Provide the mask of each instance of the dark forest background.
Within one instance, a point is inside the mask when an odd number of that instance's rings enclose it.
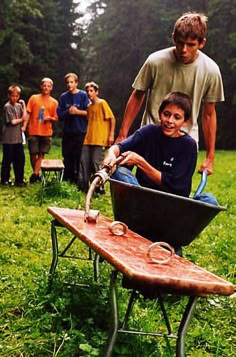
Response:
[[[86,81],[91,80],[97,81],[101,87],[100,96],[105,98],[110,104],[117,119],[117,131],[121,122],[126,103],[132,89],[132,82],[140,67],[146,58],[151,52],[172,45],[171,34],[175,20],[184,12],[193,10],[203,12],[209,17],[207,43],[203,51],[215,60],[220,67],[223,79],[226,98],[225,102],[217,105],[218,120],[217,149],[236,149],[236,143],[236,0],[185,1],[179,0],[94,0],[86,11],[90,16],[90,21],[85,25],[81,20],[84,14],[78,11],[78,5],[84,1],[60,0],[1,0],[0,9],[0,103],[1,109],[7,98],[7,87],[15,82],[22,87],[22,98],[27,101],[30,95],[39,92],[40,81],[44,76],[51,77],[54,81],[54,87],[53,96],[57,98],[65,90],[64,79],[65,74],[72,71],[78,73],[80,78],[79,87],[83,88]],[[60,135],[61,128],[59,124],[55,128],[56,135]]]

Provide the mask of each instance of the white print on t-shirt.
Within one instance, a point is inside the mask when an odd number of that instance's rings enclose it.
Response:
[[[164,161],[163,162],[163,166],[167,166],[172,167],[172,162],[174,161],[174,157],[171,157],[170,162]]]

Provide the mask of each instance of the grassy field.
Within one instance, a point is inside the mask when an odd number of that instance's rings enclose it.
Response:
[[[91,280],[91,266],[84,262],[71,261],[60,262],[52,290],[47,291],[47,281],[51,258],[50,224],[51,217],[47,212],[47,206],[57,206],[83,209],[85,196],[77,191],[75,186],[64,183],[45,192],[41,203],[40,184],[29,185],[25,188],[9,187],[0,187],[1,192],[0,199],[1,204],[0,227],[0,262],[1,270],[0,293],[0,356],[9,357],[52,356],[56,357],[89,356],[99,356],[106,340],[109,322],[108,307],[108,281],[109,267],[105,263],[102,268],[102,286],[96,284]],[[208,179],[207,191],[214,193],[221,205],[227,206],[227,211],[219,214],[191,245],[184,248],[184,257],[235,284],[235,251],[236,213],[236,167],[235,152],[218,151],[216,157],[215,174]],[[236,356],[235,311],[235,295],[231,297],[210,296],[205,299],[200,299],[198,304],[186,338],[186,355],[193,357],[229,357]],[[118,339],[113,356],[147,357],[158,356],[174,356],[173,343],[157,338],[121,335]],[[158,314],[153,312],[153,302],[141,299],[136,308],[136,315],[131,322],[140,328],[153,329],[158,322]],[[106,195],[93,199],[93,208],[98,209],[107,216],[112,217],[112,211],[108,186]],[[182,298],[178,300],[168,301],[174,326],[186,300]],[[63,284],[65,280],[70,282],[85,278],[92,281],[89,289],[74,287]],[[60,143],[54,140],[54,145],[48,158],[60,158]],[[29,178],[31,173],[27,148],[25,177]],[[122,296],[121,311],[128,292],[121,288],[119,292]],[[193,190],[198,186],[199,174],[194,175]],[[203,157],[203,153],[199,154],[199,163]],[[65,239],[69,234],[64,231]],[[79,245],[78,249],[85,249]]]

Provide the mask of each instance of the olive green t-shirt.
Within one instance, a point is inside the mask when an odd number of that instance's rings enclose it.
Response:
[[[202,102],[219,102],[224,100],[223,84],[219,68],[213,60],[199,50],[198,57],[193,63],[187,64],[183,64],[176,61],[174,53],[175,47],[164,49],[154,53],[149,56],[136,77],[133,84],[133,88],[148,92],[147,97],[146,105],[142,121],[142,125],[159,122],[159,117],[158,113],[160,104],[165,96],[172,91],[184,92],[190,96],[193,102],[192,118],[188,125],[182,129],[188,133],[198,142],[198,124],[197,122]]]

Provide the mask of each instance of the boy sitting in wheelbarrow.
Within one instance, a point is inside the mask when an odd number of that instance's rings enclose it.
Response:
[[[189,96],[180,92],[170,92],[163,100],[159,109],[160,125],[153,124],[147,125],[139,129],[132,135],[123,141],[115,145],[111,146],[102,164],[107,165],[114,166],[118,157],[122,155],[122,159],[112,177],[117,180],[125,182],[171,193],[187,197],[190,195],[192,179],[195,170],[197,159],[197,146],[195,140],[180,129],[190,120],[192,108],[192,103]],[[135,175],[131,171],[134,165],[137,169]]]

